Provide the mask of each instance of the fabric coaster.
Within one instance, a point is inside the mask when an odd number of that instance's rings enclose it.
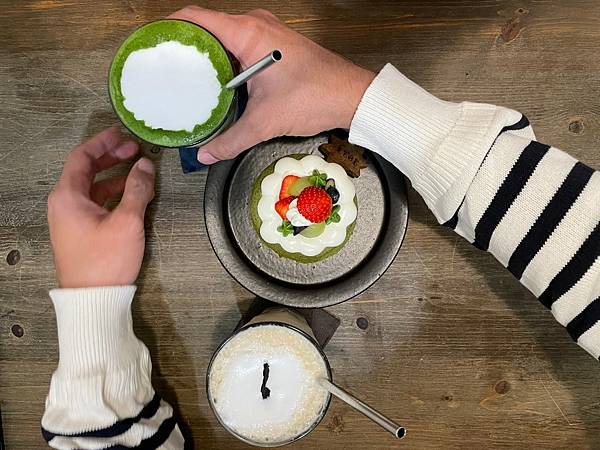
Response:
[[[205,170],[208,166],[201,163],[197,160],[197,156],[198,148],[191,147],[182,147],[178,149],[179,153],[182,170],[184,174]]]
[[[340,320],[321,308],[296,308],[288,307],[260,298],[256,298],[242,317],[236,326],[235,330],[239,329],[253,318],[261,313],[266,309],[270,307],[285,307],[295,311],[304,317],[307,321],[314,334],[317,341],[323,349],[333,336],[340,324]]]

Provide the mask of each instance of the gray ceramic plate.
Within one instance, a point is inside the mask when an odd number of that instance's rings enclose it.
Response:
[[[358,295],[377,281],[393,261],[400,248],[406,229],[408,217],[406,186],[403,176],[390,164],[373,153],[365,152],[369,167],[362,170],[359,178],[353,180],[357,191],[358,215],[354,232],[344,247],[333,256],[312,264],[302,264],[290,259],[280,257],[263,243],[252,225],[249,203],[253,185],[263,170],[273,162],[289,154],[319,154],[318,145],[327,141],[326,134],[308,138],[280,138],[260,145],[231,161],[220,162],[210,168],[205,189],[204,209],[207,231],[214,251],[226,270],[244,287],[258,296],[282,304],[299,307],[323,307],[339,303]]]

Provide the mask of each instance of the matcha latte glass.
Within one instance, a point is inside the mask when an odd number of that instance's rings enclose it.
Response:
[[[236,120],[238,112],[238,98],[235,89],[224,89],[224,85],[236,75],[232,58],[217,38],[205,29],[193,23],[175,19],[165,19],[148,23],[135,30],[121,45],[114,56],[109,73],[109,94],[113,108],[124,126],[137,137],[152,144],[164,147],[192,147],[204,144],[224,130]]]

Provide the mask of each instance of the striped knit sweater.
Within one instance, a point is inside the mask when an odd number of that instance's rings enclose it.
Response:
[[[402,75],[392,65],[387,65],[367,90],[354,117],[350,132],[351,141],[377,152],[405,173],[440,222],[450,227],[478,248],[490,252],[548,308],[576,342],[596,358],[600,356],[600,174],[560,150],[536,141],[528,120],[517,112],[497,106],[464,102],[459,104],[442,101],[428,93]]]
[[[600,357],[600,174],[557,149],[537,142],[527,119],[515,111],[487,104],[451,103],[439,100],[413,83],[388,64],[368,88],[357,110],[350,129],[350,141],[380,154],[390,161],[410,179],[440,223],[450,227],[478,248],[489,251],[550,310],[575,341],[596,358]],[[133,334],[130,306],[135,286],[78,289],[58,289],[51,292],[57,316],[60,354],[59,365],[53,376],[42,422],[43,435],[52,447],[63,449],[183,448],[183,439],[173,417],[171,407],[160,399],[150,384],[151,364],[148,350]]]

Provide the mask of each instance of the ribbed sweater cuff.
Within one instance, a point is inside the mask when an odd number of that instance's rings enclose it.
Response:
[[[472,179],[501,128],[512,119],[517,120],[521,116],[513,111],[486,104],[445,102],[432,95],[407,78],[388,63],[374,80],[365,93],[352,120],[349,139],[353,143],[371,149],[391,162],[411,180],[413,186],[421,195],[440,222],[448,221],[460,204]]]
[[[59,433],[68,433],[105,427],[123,418],[135,416],[154,395],[150,380],[151,362],[148,350],[136,337],[132,328],[131,303],[136,289],[134,285],[73,289],[57,289],[50,291],[57,318],[59,346],[59,365],[52,377],[42,424],[45,429]]]
[[[93,373],[110,365],[129,365],[124,361],[119,361],[128,355],[125,349],[139,346],[132,327],[131,304],[136,290],[136,286],[111,286],[105,287],[70,289],[56,289],[49,291],[56,313],[60,355],[58,370],[68,373],[72,376]]]

